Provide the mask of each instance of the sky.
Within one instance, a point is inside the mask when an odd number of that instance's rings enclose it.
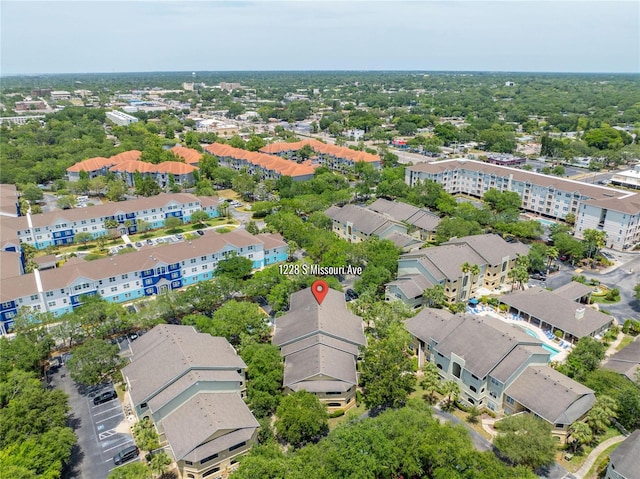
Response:
[[[381,70],[640,73],[640,0],[565,1],[543,0],[458,1],[454,0],[389,1],[324,0],[282,1],[271,0],[245,1],[82,0],[68,1],[0,0],[0,75],[66,73],[177,71],[325,70]]]

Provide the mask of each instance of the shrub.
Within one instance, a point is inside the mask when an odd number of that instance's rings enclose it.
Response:
[[[345,412],[343,409],[338,409],[329,414],[330,419],[331,418],[335,418],[339,417],[344,416]]]

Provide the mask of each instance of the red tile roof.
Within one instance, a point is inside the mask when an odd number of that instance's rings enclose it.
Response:
[[[192,173],[198,168],[181,162],[171,161],[156,164],[140,161],[128,161],[112,166],[108,171],[119,173],[127,172],[128,173],[133,173],[137,171],[141,173],[155,173],[181,175]]]
[[[67,169],[68,172],[76,172],[85,171],[90,172],[99,170],[103,168],[109,168],[117,164],[129,161],[135,161],[139,159],[141,155],[141,152],[137,150],[130,150],[113,156],[109,158],[99,157],[91,158],[75,164],[68,168]]]
[[[239,160],[243,160],[266,170],[275,172],[279,174],[294,177],[312,175],[318,165],[313,165],[308,162],[302,163],[298,163],[275,156],[257,152],[252,152],[229,146],[225,144],[213,143],[204,148],[214,156],[231,158]]]
[[[178,156],[184,159],[185,163],[193,165],[197,165],[200,161],[202,157],[202,153],[201,153],[194,149],[181,146],[175,146],[170,150]]]
[[[309,139],[291,143],[275,143],[267,145],[259,151],[271,154],[276,154],[288,151],[296,151],[308,144],[316,153],[330,155],[339,158],[343,158],[355,162],[361,161],[366,162],[380,162],[380,156],[365,152],[353,150],[352,149],[323,143],[314,139]]]

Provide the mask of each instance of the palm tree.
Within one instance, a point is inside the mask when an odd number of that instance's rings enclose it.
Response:
[[[433,403],[434,393],[440,383],[440,377],[437,366],[431,362],[427,362],[423,368],[423,372],[424,376],[420,383],[420,385],[424,390],[429,392],[429,398],[428,396],[429,403]]]
[[[546,251],[546,255],[548,260],[547,267],[547,274],[552,262],[552,261],[558,257],[559,253],[558,249],[554,246],[549,246]]]
[[[431,288],[424,290],[423,294],[423,298],[425,301],[427,306],[433,308],[437,308],[441,309],[446,302],[447,302],[447,298],[444,292],[444,288],[441,284],[436,284]]]
[[[587,415],[585,421],[591,428],[594,434],[599,434],[605,431],[611,423],[611,419],[617,417],[617,410],[618,406],[616,401],[611,397],[603,395],[599,397],[594,405]]]
[[[587,423],[580,421],[575,421],[569,428],[569,435],[571,447],[574,453],[578,450],[581,445],[588,444],[593,440],[593,434],[591,428]]]
[[[446,408],[451,408],[456,400],[460,392],[460,388],[457,382],[453,380],[448,380],[443,383],[442,388],[443,394],[447,395],[446,404]]]

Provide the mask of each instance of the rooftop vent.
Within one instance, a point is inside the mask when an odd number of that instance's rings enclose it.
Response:
[[[584,317],[585,312],[585,308],[583,307],[576,309],[575,316],[576,319],[578,320],[582,320]]]

